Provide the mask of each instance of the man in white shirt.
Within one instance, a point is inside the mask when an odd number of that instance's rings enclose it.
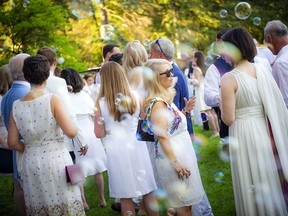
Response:
[[[204,80],[204,100],[207,105],[212,107],[216,113],[220,121],[220,138],[224,138],[229,136],[229,130],[228,126],[224,124],[225,123],[221,121],[221,112],[219,106],[221,101],[220,90],[220,81],[222,76],[227,72],[231,71],[233,67],[229,64],[220,56],[215,59],[215,61],[209,67],[206,72]],[[217,34],[216,39],[216,44],[218,44],[222,42],[222,41],[221,37],[230,29],[227,28],[223,29]]]
[[[80,155],[85,155],[88,149],[88,145],[85,143],[81,141],[84,140],[83,133],[83,131],[79,128],[75,113],[73,112],[72,107],[69,96],[66,82],[65,80],[56,76],[54,76],[54,71],[56,67],[57,63],[56,58],[56,53],[52,48],[44,46],[39,49],[37,53],[38,54],[45,56],[48,60],[50,64],[50,75],[48,79],[47,80],[47,84],[45,88],[45,91],[49,93],[53,93],[59,96],[61,99],[67,112],[69,117],[72,121],[75,126],[77,127],[78,131],[77,137],[75,138],[80,148]],[[67,148],[68,148],[69,152],[73,151],[72,141],[65,136],[65,140]]]
[[[274,21],[269,21],[266,25],[264,29],[264,39],[267,44],[268,42],[268,46],[274,55],[277,55],[273,65],[272,74],[281,92],[287,108],[288,108],[288,33],[287,26],[279,20],[272,20]]]

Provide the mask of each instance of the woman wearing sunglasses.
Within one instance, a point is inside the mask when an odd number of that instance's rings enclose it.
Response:
[[[172,66],[167,60],[161,59],[149,59],[144,65],[152,70],[153,76],[143,73],[144,85],[147,90],[148,94],[143,102],[143,106],[146,111],[146,117],[151,123],[151,128],[156,138],[155,143],[148,143],[148,145],[154,145],[154,152],[149,154],[153,164],[155,178],[158,182],[158,187],[165,190],[168,198],[169,206],[175,208],[178,216],[191,215],[191,206],[201,201],[204,192],[197,164],[196,157],[187,128],[185,115],[194,107],[194,101],[189,101],[185,100],[186,106],[181,112],[173,103],[173,99],[175,95],[173,72]]]

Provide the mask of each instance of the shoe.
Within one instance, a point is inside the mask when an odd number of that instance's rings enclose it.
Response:
[[[121,212],[121,203],[117,202],[115,202],[111,204],[112,211],[113,210],[119,212]]]
[[[219,133],[214,133],[209,137],[212,138],[220,136],[219,135]]]

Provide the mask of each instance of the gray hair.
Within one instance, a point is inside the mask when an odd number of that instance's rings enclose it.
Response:
[[[156,40],[155,40],[150,43],[150,48],[153,47],[155,47],[158,53],[162,53],[161,52],[168,58],[166,59],[172,60],[174,56],[174,53],[175,49],[174,45],[171,40],[170,40],[166,38],[160,38]],[[162,52],[161,50],[162,48]]]
[[[11,77],[13,81],[23,81],[25,80],[23,72],[23,68],[24,62],[25,59],[31,55],[24,53],[22,53],[10,58],[9,63],[9,69]]]
[[[287,37],[288,33],[287,28],[287,26],[279,20],[272,20],[274,21],[269,21],[266,25],[264,29],[264,37],[265,41],[268,35],[272,35],[278,37],[278,38]]]

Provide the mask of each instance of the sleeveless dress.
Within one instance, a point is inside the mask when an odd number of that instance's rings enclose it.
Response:
[[[104,144],[107,156],[107,166],[109,182],[109,191],[110,197],[119,198],[135,198],[148,193],[157,189],[147,148],[145,142],[136,140],[136,133],[140,110],[138,97],[136,97],[137,101],[137,111],[131,116],[127,116],[127,118],[119,122],[114,120],[114,116],[110,114],[106,103],[105,98],[101,98],[99,102],[102,114],[105,124],[106,135],[103,139]]]
[[[200,202],[204,194],[204,191],[198,167],[196,155],[187,128],[186,118],[182,112],[172,103],[171,105],[165,102],[167,106],[167,113],[161,111],[163,115],[168,118],[169,124],[167,128],[167,133],[169,137],[170,143],[176,157],[180,164],[184,165],[190,170],[191,174],[188,179],[180,180],[176,171],[172,164],[163,151],[161,145],[157,139],[155,143],[151,142],[146,142],[149,149],[150,156],[154,170],[155,179],[157,180],[157,186],[166,191],[170,207],[176,208],[193,205]],[[151,110],[156,101],[164,101],[160,98],[154,98],[151,102],[147,110],[147,117],[149,121]],[[152,130],[153,132],[153,125]]]
[[[31,101],[22,101],[18,100],[13,103],[13,117],[19,132],[23,139],[25,146],[23,154],[22,170],[20,166],[19,169],[23,171],[21,176],[23,180],[23,188],[27,215],[49,215],[53,216],[58,215],[85,215],[80,193],[79,186],[74,186],[66,182],[65,166],[73,164],[72,160],[66,147],[63,141],[63,133],[52,114],[51,109],[51,100],[52,94],[45,94]]]
[[[238,88],[236,93],[235,120],[233,124],[229,127],[231,165],[235,202],[237,215],[247,215],[251,216],[255,215],[287,215],[287,205],[284,197],[285,187],[283,184],[286,178],[280,178],[280,172],[285,174],[287,180],[288,175],[287,152],[287,141],[288,117],[287,110],[280,92],[273,78],[269,72],[260,65],[254,64],[255,66],[257,79],[235,69],[231,72],[234,76],[237,82]],[[275,142],[276,155],[273,151],[273,142]],[[286,194],[288,188],[286,184]]]
[[[202,70],[198,67],[194,67],[194,71],[196,69],[199,71],[200,75],[200,77],[199,86],[194,86],[196,99],[194,111],[194,121],[196,125],[202,126],[202,124],[201,111],[208,110],[212,109],[210,108],[212,107],[207,106],[204,100],[204,78]]]
[[[77,93],[69,93],[70,98],[73,111],[76,115],[79,126],[83,132],[84,141],[89,147],[87,154],[81,157],[79,151],[80,149],[78,144],[74,143],[74,151],[76,158],[76,163],[81,165],[84,173],[85,177],[97,174],[106,171],[106,154],[100,139],[97,138],[94,133],[94,123],[93,119],[94,111],[94,102],[86,92],[83,90]]]

